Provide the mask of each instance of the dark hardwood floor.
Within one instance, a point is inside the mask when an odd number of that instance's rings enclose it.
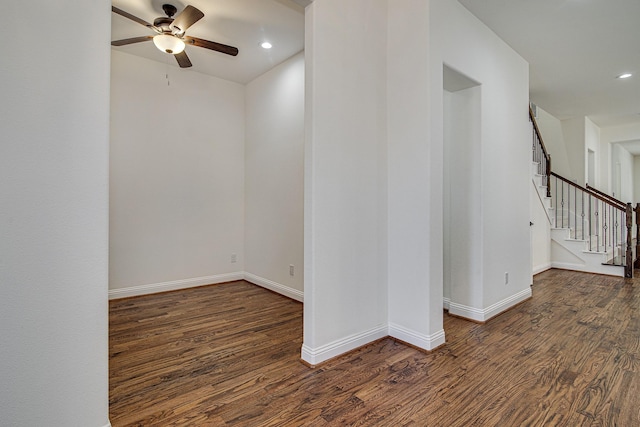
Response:
[[[446,345],[428,355],[387,338],[311,370],[299,361],[302,336],[302,305],[243,281],[110,302],[110,417],[113,427],[136,426],[447,426],[640,426],[640,279],[626,279],[556,270],[536,275],[532,299],[482,325],[445,315]]]

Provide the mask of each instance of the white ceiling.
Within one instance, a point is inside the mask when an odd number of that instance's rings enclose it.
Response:
[[[634,123],[640,123],[640,0],[458,0],[530,63],[530,99],[558,119],[586,116],[602,127]],[[624,72],[634,72],[634,76],[626,81],[615,78]]]
[[[619,142],[615,143],[625,148],[630,154],[636,156],[640,155],[640,140],[633,140],[631,141],[627,141]]]
[[[189,4],[201,10],[206,15],[186,31],[188,35],[237,47],[239,51],[238,56],[234,57],[199,47],[187,46],[186,51],[193,64],[192,68],[180,70],[183,72],[199,72],[239,83],[246,83],[304,49],[304,7],[309,0],[112,0],[113,5],[146,21],[152,23],[156,17],[165,16],[161,4],[168,3],[178,7],[178,13]],[[120,47],[112,47],[113,49],[150,59],[177,67],[176,60],[171,56],[160,51],[149,41]],[[147,28],[112,12],[112,40],[155,34]],[[263,41],[270,41],[274,48],[266,50],[260,46]]]
[[[640,0],[458,0],[530,63],[530,97],[532,101],[559,119],[587,116],[602,127],[640,122]],[[304,48],[304,7],[312,0],[113,0],[113,5],[150,22],[163,14],[161,4],[171,1],[180,10],[189,3],[205,12],[205,17],[186,31],[189,35],[238,47],[240,52],[237,58],[188,45],[187,52],[195,66],[184,72],[196,71],[241,83],[247,83]],[[148,28],[112,13],[112,40],[150,34]],[[150,41],[115,49],[175,66],[173,58],[157,50]],[[626,80],[616,80],[616,76],[624,72],[635,72],[635,76]],[[275,46],[270,50],[262,50],[259,43],[267,39]]]

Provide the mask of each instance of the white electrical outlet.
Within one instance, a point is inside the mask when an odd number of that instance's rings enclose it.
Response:
[[[505,284],[506,286],[509,282],[509,273],[507,272],[505,272]]]
[[[289,265],[289,274],[290,276],[294,276],[294,265]]]
[[[237,261],[237,254],[233,253],[231,255],[231,263],[236,263]]]

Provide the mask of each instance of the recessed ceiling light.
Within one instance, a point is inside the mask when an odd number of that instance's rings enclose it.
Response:
[[[626,73],[622,74],[616,77],[619,79],[625,79],[630,77],[633,75],[630,73]]]
[[[266,49],[270,49],[272,48],[272,44],[268,42],[264,42],[261,44],[262,48]]]

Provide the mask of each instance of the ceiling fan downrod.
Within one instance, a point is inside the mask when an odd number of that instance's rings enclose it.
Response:
[[[171,18],[177,13],[177,8],[174,6],[170,4],[163,4],[162,7],[163,10],[168,17]]]

